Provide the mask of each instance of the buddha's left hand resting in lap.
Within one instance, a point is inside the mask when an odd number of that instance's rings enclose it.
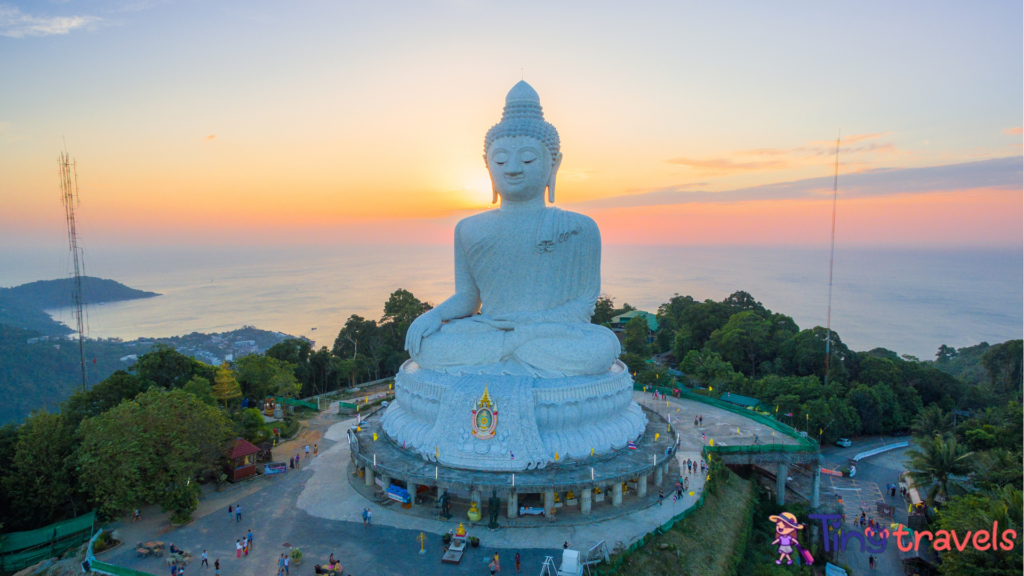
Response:
[[[499,208],[461,220],[455,228],[455,294],[414,321],[407,332],[406,349],[421,368],[452,373],[512,374],[551,377],[598,374],[608,371],[620,353],[619,341],[609,329],[589,323],[600,291],[601,234],[590,217],[545,206],[544,191],[553,203],[557,170],[562,160],[557,130],[543,119],[538,94],[522,81],[509,92],[501,122],[490,129],[486,137],[484,155]]]

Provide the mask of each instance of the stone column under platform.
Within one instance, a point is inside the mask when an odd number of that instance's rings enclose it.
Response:
[[[613,484],[612,489],[611,502],[613,507],[618,507],[622,505],[622,486],[621,482],[617,482]]]
[[[585,515],[589,515],[592,510],[592,488],[585,488],[581,490],[580,499],[580,506],[581,514]]]
[[[546,514],[550,513],[551,509],[554,508],[554,492],[553,488],[548,488],[544,490],[544,509]]]
[[[371,487],[374,485],[374,472],[372,466],[366,466],[364,469],[364,475],[365,485]]]
[[[518,495],[513,489],[509,495],[507,502],[507,517],[510,519],[514,519],[518,517]]]
[[[819,462],[813,462],[811,502],[811,506],[812,510],[816,510],[820,505],[820,491],[821,467]]]
[[[643,475],[638,478],[637,485],[637,495],[640,499],[646,497],[647,493],[647,487],[649,479],[649,475]]]
[[[786,480],[788,476],[788,464],[779,461],[777,468],[776,503],[779,505],[785,505],[785,492]]]
[[[408,489],[411,497],[410,504],[416,506],[416,494],[418,489],[418,485],[410,482],[411,483],[407,483]]]
[[[381,477],[382,483],[381,487],[384,492],[387,492],[391,485],[391,478],[386,475],[382,475]]]
[[[663,468],[665,467],[659,465],[654,468],[654,484],[659,487],[663,486]]]

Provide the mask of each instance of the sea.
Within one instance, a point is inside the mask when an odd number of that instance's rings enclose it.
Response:
[[[384,302],[395,289],[405,288],[421,299],[437,304],[454,292],[452,247],[437,245],[386,245],[378,246],[226,247],[94,248],[85,251],[85,273],[162,294],[153,298],[87,306],[87,335],[131,339],[229,331],[245,325],[310,338],[319,346],[331,346],[345,320],[353,314],[379,320]],[[941,344],[959,347],[1021,338],[1024,331],[1024,258],[1020,249],[973,249],[953,250],[836,248],[831,303],[831,326],[851,349],[862,351],[880,347],[930,360]],[[826,325],[828,314],[829,248],[670,246],[605,246],[602,259],[602,293],[651,313],[674,294],[719,300],[740,289],[748,292],[772,311],[790,315],[802,329]],[[0,286],[9,287],[36,280],[66,277],[71,269],[68,251],[54,248],[7,250],[0,254]],[[48,311],[57,321],[73,324],[69,307]]]

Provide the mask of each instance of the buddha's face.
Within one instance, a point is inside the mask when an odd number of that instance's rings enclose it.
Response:
[[[518,202],[526,201],[542,195],[557,169],[557,164],[553,165],[550,153],[540,140],[526,136],[501,138],[493,142],[486,156],[487,165],[493,185],[503,200]]]

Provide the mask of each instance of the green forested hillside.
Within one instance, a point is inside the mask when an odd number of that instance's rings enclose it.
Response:
[[[0,324],[0,396],[4,406],[0,413],[0,423],[22,420],[32,410],[43,408],[54,410],[74,390],[81,387],[80,359],[77,341],[53,340],[29,344],[28,339],[40,337],[41,333]],[[98,383],[117,370],[125,368],[129,365],[119,359],[124,356],[135,353],[123,343],[103,341],[86,341],[84,345],[86,357],[86,375],[90,387]],[[149,350],[149,345],[141,344],[136,348],[140,354]]]
[[[37,281],[10,288],[0,288],[0,324],[36,331],[44,335],[65,335],[74,332],[69,327],[52,319],[44,310],[72,306],[72,278],[55,280]],[[133,289],[116,281],[91,277],[82,277],[83,301],[86,305],[160,296],[156,293]]]

